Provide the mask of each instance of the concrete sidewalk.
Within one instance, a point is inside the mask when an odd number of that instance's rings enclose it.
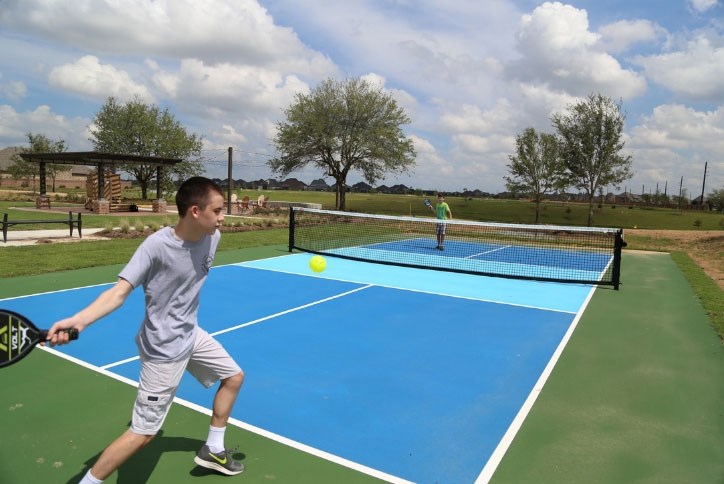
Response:
[[[43,230],[34,230],[12,231],[7,231],[7,242],[0,241],[0,248],[4,247],[15,246],[34,245],[40,243],[49,243],[74,242],[84,240],[105,240],[104,237],[94,236],[105,229],[100,228],[82,228],[82,238],[79,237],[77,229],[73,229],[73,237],[71,238],[69,229]]]

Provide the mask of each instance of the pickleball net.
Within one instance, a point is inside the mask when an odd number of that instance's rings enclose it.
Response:
[[[611,285],[618,289],[620,282],[621,250],[625,245],[622,229],[493,223],[453,220],[444,221],[428,218],[366,214],[294,207],[290,210],[289,249],[360,261],[509,278],[604,285]],[[444,250],[437,249],[437,233],[443,226],[445,233]]]

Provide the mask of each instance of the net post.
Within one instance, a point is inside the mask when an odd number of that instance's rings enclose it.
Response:
[[[294,213],[294,207],[290,205],[289,225],[288,248],[289,252],[293,252],[294,242],[294,220],[295,222]]]
[[[615,290],[619,290],[620,282],[620,274],[621,264],[622,248],[628,244],[624,241],[623,234],[623,229],[619,229],[616,233],[615,239],[614,252],[614,256],[612,272],[612,282]]]

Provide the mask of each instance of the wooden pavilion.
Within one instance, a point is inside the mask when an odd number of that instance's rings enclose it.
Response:
[[[157,198],[153,202],[153,212],[166,212],[166,203],[162,196],[161,180],[164,167],[172,166],[182,161],[181,159],[150,156],[115,154],[92,151],[90,152],[32,153],[19,154],[25,161],[39,163],[40,167],[39,172],[40,195],[36,199],[36,208],[50,208],[50,199],[47,194],[46,171],[46,163],[94,166],[98,169],[89,177],[87,187],[91,187],[97,193],[90,193],[91,188],[87,188],[90,206],[88,208],[99,214],[110,213],[112,204],[114,191],[111,183],[106,183],[105,179],[107,170],[114,174],[117,165],[128,164],[142,164],[156,167],[156,190]],[[116,208],[124,206],[116,204]],[[115,175],[110,175],[115,179]]]

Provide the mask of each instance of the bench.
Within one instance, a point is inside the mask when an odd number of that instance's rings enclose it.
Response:
[[[70,233],[70,237],[72,237],[74,227],[78,229],[79,238],[82,238],[81,228],[82,226],[81,213],[78,213],[76,219],[73,218],[73,213],[68,211],[68,219],[45,219],[29,220],[8,220],[8,213],[3,214],[2,224],[3,242],[7,242],[7,237],[8,227],[21,224],[42,224],[61,223],[69,226]]]

